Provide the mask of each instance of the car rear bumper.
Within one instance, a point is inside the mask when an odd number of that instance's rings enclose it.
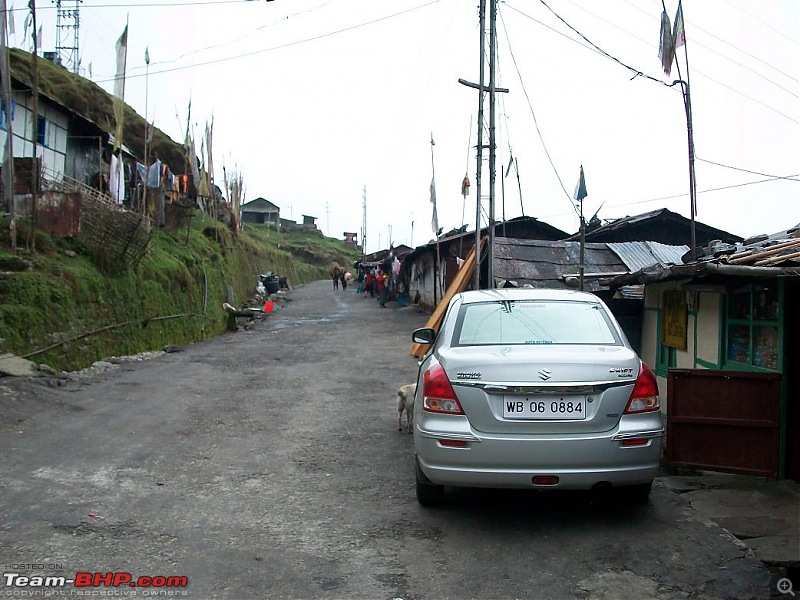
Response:
[[[434,431],[419,425],[415,426],[415,448],[421,469],[427,478],[434,484],[469,487],[589,489],[598,484],[610,484],[616,486],[644,484],[653,480],[658,472],[662,452],[664,431],[658,420],[651,420],[650,427],[630,427],[631,423],[607,432],[575,435],[522,435],[518,436],[482,434],[471,431]],[[531,482],[534,476],[558,476],[558,484],[539,486]],[[442,445],[454,442],[463,446]],[[637,419],[639,425],[645,424],[643,419]]]

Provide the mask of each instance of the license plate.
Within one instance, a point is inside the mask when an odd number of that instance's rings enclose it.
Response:
[[[505,396],[503,400],[503,416],[507,419],[536,420],[582,420],[586,418],[585,412],[586,410],[585,395],[567,395],[563,396],[553,395],[534,395],[532,396]]]

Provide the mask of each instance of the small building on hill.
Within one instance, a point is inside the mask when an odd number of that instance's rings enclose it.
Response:
[[[254,224],[269,225],[279,227],[281,222],[280,215],[280,207],[262,197],[260,197],[242,205],[241,209],[242,215],[242,222]]]

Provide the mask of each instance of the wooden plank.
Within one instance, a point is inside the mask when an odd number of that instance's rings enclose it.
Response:
[[[447,307],[450,301],[454,295],[466,289],[473,274],[475,266],[475,248],[473,246],[464,262],[461,266],[453,281],[436,307],[434,311],[426,323],[424,327],[432,327],[438,332],[442,320]],[[429,347],[429,344],[424,344],[412,343],[410,354],[416,358],[420,358],[425,355]],[[486,237],[481,239],[480,247],[482,251],[486,241]]]

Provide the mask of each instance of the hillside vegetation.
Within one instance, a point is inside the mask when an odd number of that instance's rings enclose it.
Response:
[[[189,227],[174,233],[155,229],[147,255],[134,266],[111,269],[75,240],[51,238],[37,231],[34,254],[19,250],[15,256],[8,248],[8,223],[0,219],[0,330],[2,350],[60,370],[77,370],[105,357],[127,355],[171,345],[182,345],[222,334],[226,329],[227,315],[222,308],[223,301],[239,307],[252,296],[260,274],[270,272],[287,278],[292,286],[327,277],[331,261],[349,265],[361,255],[355,250],[344,246],[342,241],[326,238],[313,231],[278,232],[248,225],[237,237],[219,222],[196,212]],[[20,225],[20,240],[28,234],[22,221]]]

